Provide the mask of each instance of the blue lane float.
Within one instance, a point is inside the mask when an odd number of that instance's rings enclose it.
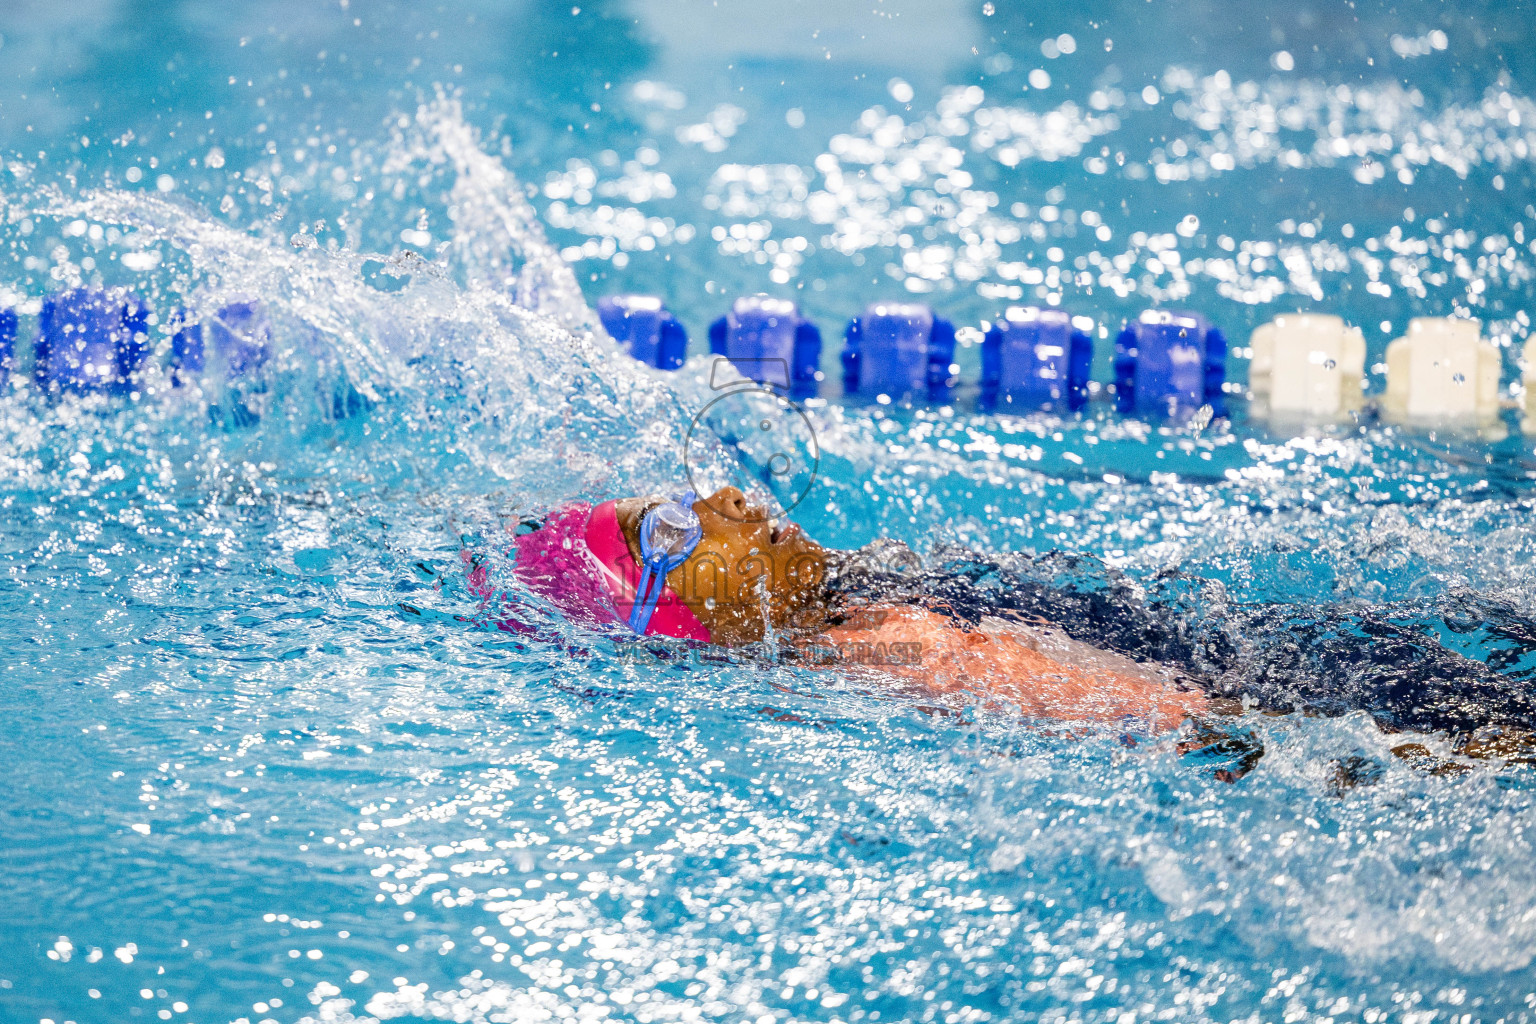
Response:
[[[1190,415],[1206,405],[1215,417],[1227,415],[1223,389],[1227,344],[1223,334],[1201,315],[1182,311],[1146,310],[1133,322],[1128,322],[1116,338],[1114,365],[1117,410],[1124,414],[1179,417]]]
[[[955,331],[951,322],[935,316],[933,309],[923,303],[873,303],[847,325],[842,357],[844,394],[874,400],[883,396],[891,402],[923,398],[935,404],[950,400],[955,380],[951,371],[955,346]]]
[[[1074,412],[1086,405],[1093,352],[1092,321],[1084,317],[1073,318],[1064,310],[1036,306],[1010,307],[1003,318],[993,323],[983,339],[978,401],[983,410]]]
[[[765,295],[737,298],[728,314],[711,324],[709,334],[711,352],[729,359],[743,375],[763,383],[786,387],[794,397],[813,396],[817,393],[822,340],[818,327],[802,316],[794,302]]]
[[[603,298],[599,301],[597,311],[604,330],[626,351],[639,361],[663,370],[676,370],[685,361],[688,338],[684,326],[668,311],[660,298],[646,295],[621,295]]]
[[[14,310],[7,308],[0,308],[0,387],[6,383],[14,360],[14,354],[18,323],[17,315]]]
[[[209,399],[209,416],[214,422],[239,428],[259,422],[267,405],[265,371],[274,354],[273,331],[270,318],[261,303],[250,299],[238,299],[221,306],[212,318],[199,322],[185,320],[171,338],[170,379],[174,387],[202,386]]]
[[[81,288],[51,295],[44,300],[39,318],[39,332],[34,345],[34,376],[39,387],[50,390],[90,393],[126,394],[132,389],[135,375],[149,353],[148,332],[149,307],[141,298],[127,291]]]
[[[173,336],[171,350],[172,382],[177,386],[188,385],[211,371],[226,381],[234,381],[260,372],[271,359],[273,349],[271,320],[259,302],[243,299],[227,303],[206,323],[187,322]]]

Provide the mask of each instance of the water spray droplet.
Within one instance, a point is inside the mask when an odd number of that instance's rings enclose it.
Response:
[[[1191,424],[1197,436],[1212,422],[1214,411],[1210,404],[1203,404],[1194,414],[1191,420]]]

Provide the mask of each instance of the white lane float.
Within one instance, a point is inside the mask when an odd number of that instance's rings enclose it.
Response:
[[[1536,434],[1536,337],[1525,342],[1524,351],[1523,390],[1523,431],[1528,434]]]
[[[1424,316],[1410,321],[1407,333],[1390,343],[1386,351],[1387,389],[1381,400],[1382,416],[1391,421],[1406,424],[1460,428],[1495,428],[1500,421],[1499,383],[1502,358],[1496,346],[1481,337],[1481,320]]]
[[[1256,329],[1251,336],[1250,384],[1254,416],[1284,421],[1332,422],[1345,419],[1362,409],[1366,345],[1361,329],[1347,325],[1340,316],[1312,313],[1284,314]]]

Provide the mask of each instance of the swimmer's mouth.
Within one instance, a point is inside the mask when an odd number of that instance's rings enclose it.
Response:
[[[794,536],[800,532],[798,524],[791,522],[775,523],[770,532],[770,543],[776,545]]]

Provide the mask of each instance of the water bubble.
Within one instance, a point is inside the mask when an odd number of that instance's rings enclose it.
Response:
[[[1331,371],[1337,367],[1337,363],[1335,359],[1330,358],[1325,360],[1323,364],[1326,369]]]
[[[986,16],[992,16],[995,12],[995,5],[989,0],[989,2],[984,3],[982,7],[982,13]]]
[[[1460,373],[1455,373],[1452,378],[1454,384],[1460,385],[1464,384],[1466,379],[1464,374]]]

